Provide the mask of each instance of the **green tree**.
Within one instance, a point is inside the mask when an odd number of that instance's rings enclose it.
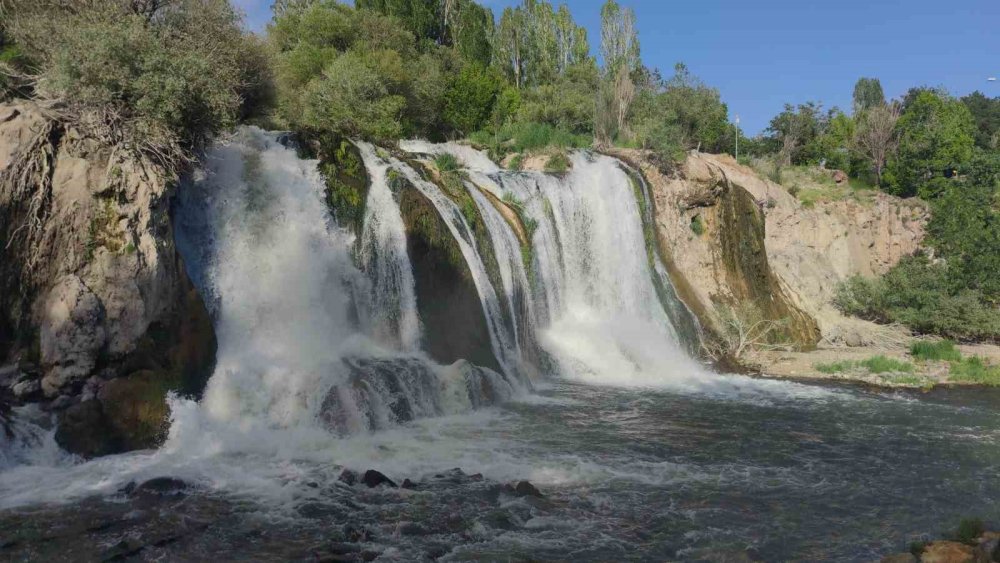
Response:
[[[94,2],[90,0],[4,0],[0,5],[0,19],[32,63],[37,96],[63,102],[84,128],[90,125],[114,140],[127,142],[173,164],[181,148],[203,144],[212,134],[228,127],[253,110],[247,103],[263,103],[269,74],[261,44],[244,34],[240,17],[227,0],[121,1]]]
[[[476,64],[467,64],[450,85],[445,95],[444,108],[444,119],[458,132],[467,135],[484,127],[493,113],[494,105],[503,85],[502,79],[494,69],[488,69]]]
[[[802,164],[808,162],[810,157],[814,156],[804,149],[810,146],[822,130],[821,118],[822,114],[822,105],[815,102],[807,102],[796,107],[786,103],[783,111],[772,119],[766,131],[779,147],[778,152],[779,159],[783,165]]]
[[[586,33],[582,27],[576,25],[568,8],[564,4],[557,13],[551,3],[545,0],[524,0],[520,6],[506,8],[503,12],[494,37],[494,60],[511,83],[520,88],[552,83],[575,66],[586,63],[590,59]]]
[[[856,82],[853,93],[853,113],[857,115],[873,107],[880,106],[885,104],[885,96],[880,81],[876,78],[866,78],[862,77]]]
[[[932,177],[942,175],[946,170],[959,168],[971,158],[974,141],[975,126],[968,108],[958,100],[934,91],[925,89],[917,91],[904,105],[904,110],[897,124],[900,132],[899,148],[894,158],[890,161],[886,172],[887,190],[903,197],[917,195]]]
[[[597,122],[596,127],[597,139],[600,144],[608,144],[621,132],[626,132],[628,115],[636,94],[636,87],[632,74],[641,70],[640,46],[637,34],[635,12],[629,8],[623,8],[614,0],[607,0],[601,10],[601,49],[604,65],[604,77],[599,94]]]
[[[1000,97],[989,98],[980,92],[976,91],[962,98],[962,103],[966,105],[973,117],[977,130],[975,136],[976,145],[985,149],[995,150],[1000,149]]]

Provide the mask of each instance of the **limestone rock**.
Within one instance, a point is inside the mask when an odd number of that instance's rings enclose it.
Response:
[[[106,340],[103,309],[100,300],[74,275],[66,275],[50,291],[44,303],[41,317],[40,344],[42,365],[46,372],[41,384],[46,397],[54,397],[65,385],[86,378],[95,366],[98,355]]]

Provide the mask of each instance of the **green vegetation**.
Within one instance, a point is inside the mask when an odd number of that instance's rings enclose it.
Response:
[[[695,235],[700,236],[704,234],[705,230],[704,224],[700,214],[693,216],[690,222],[690,228]]]
[[[949,380],[957,382],[974,383],[992,386],[1000,386],[1000,366],[989,366],[981,357],[974,356],[960,361],[952,362],[949,373]]]
[[[967,518],[960,521],[959,525],[952,536],[956,541],[970,545],[976,545],[980,536],[985,532],[985,527],[983,521],[978,518]]]
[[[18,94],[62,102],[72,110],[65,113],[93,134],[115,143],[138,148],[168,164],[175,164],[188,148],[202,144],[213,134],[252,114],[267,100],[268,69],[261,43],[243,32],[239,16],[227,0],[177,0],[170,2],[145,2],[70,0],[9,0],[0,5],[0,17],[4,22],[4,43],[10,38],[18,45],[16,54],[4,46],[4,65],[15,59],[24,60],[19,69],[26,75]]]
[[[568,171],[571,165],[571,163],[566,153],[559,151],[550,156],[545,165],[545,171],[551,173],[564,173]]]
[[[931,360],[944,361],[956,361],[961,360],[962,356],[960,351],[955,346],[955,342],[948,340],[936,341],[938,342],[921,341],[917,341],[911,344],[910,349],[910,353],[915,359],[925,361]]]
[[[450,172],[458,170],[461,165],[455,156],[449,153],[445,153],[437,156],[434,160],[436,166],[441,173]]]
[[[818,372],[829,374],[840,373],[860,369],[864,369],[873,374],[894,373],[912,373],[915,367],[910,363],[897,360],[882,355],[878,355],[867,359],[859,361],[855,361],[847,360],[838,362],[826,363],[818,363],[813,366]]]

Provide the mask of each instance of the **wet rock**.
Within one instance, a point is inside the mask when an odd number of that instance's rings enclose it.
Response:
[[[99,402],[94,400],[74,404],[60,413],[58,425],[55,437],[56,442],[64,449],[87,458],[122,452],[122,447],[117,435],[106,419],[102,408]]]
[[[419,536],[428,535],[430,532],[422,526],[414,522],[405,522],[400,524],[397,529],[398,533],[402,536]]]
[[[361,480],[361,482],[370,488],[374,488],[383,485],[393,488],[397,488],[398,486],[395,482],[380,472],[371,469],[366,471]]]
[[[417,483],[414,482],[407,478],[402,482],[401,488],[409,490],[416,490],[418,487]]]
[[[380,552],[369,550],[365,550],[360,553],[361,560],[368,562],[373,561],[378,558],[381,554]]]
[[[533,485],[527,481],[519,481],[515,487],[514,491],[517,497],[525,497],[529,496],[539,498],[543,497],[542,493]]]
[[[987,532],[981,539],[977,547],[978,559],[982,561],[996,561],[1000,560],[1000,537],[995,533]]]
[[[23,378],[11,387],[12,394],[18,399],[24,401],[32,400],[32,399],[41,394],[41,384],[38,379],[30,378]]]
[[[425,554],[427,558],[432,560],[436,560],[443,557],[449,553],[449,548],[442,546],[432,546],[427,550]]]
[[[63,386],[88,376],[95,366],[99,352],[106,342],[107,334],[104,326],[105,314],[101,301],[76,275],[67,275],[60,279],[50,291],[44,306],[40,330],[40,347],[42,363],[46,370],[46,374],[42,381],[42,389],[46,397],[55,397]]]
[[[920,561],[923,563],[972,563],[976,560],[974,547],[953,541],[936,541],[927,546],[921,556]]]
[[[883,557],[880,561],[880,563],[917,563],[918,559],[914,555],[910,553],[897,553],[899,554],[894,554]]]
[[[350,469],[344,469],[337,480],[351,486],[357,484],[358,480],[358,474]]]
[[[367,527],[348,524],[343,527],[343,534],[348,542],[357,543],[371,542],[374,541],[375,537],[374,533],[369,529]]]
[[[67,395],[61,395],[50,403],[49,408],[53,411],[59,411],[64,410],[73,404],[74,400],[71,396]]]
[[[136,487],[133,492],[134,495],[146,494],[147,495],[170,496],[177,496],[184,495],[190,487],[189,484],[179,479],[168,477],[158,477],[144,482]]]

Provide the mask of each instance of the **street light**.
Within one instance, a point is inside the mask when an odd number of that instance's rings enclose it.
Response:
[[[735,143],[735,157],[738,164],[738,151],[739,131],[739,127],[740,119],[738,115],[735,115],[736,140]]]

